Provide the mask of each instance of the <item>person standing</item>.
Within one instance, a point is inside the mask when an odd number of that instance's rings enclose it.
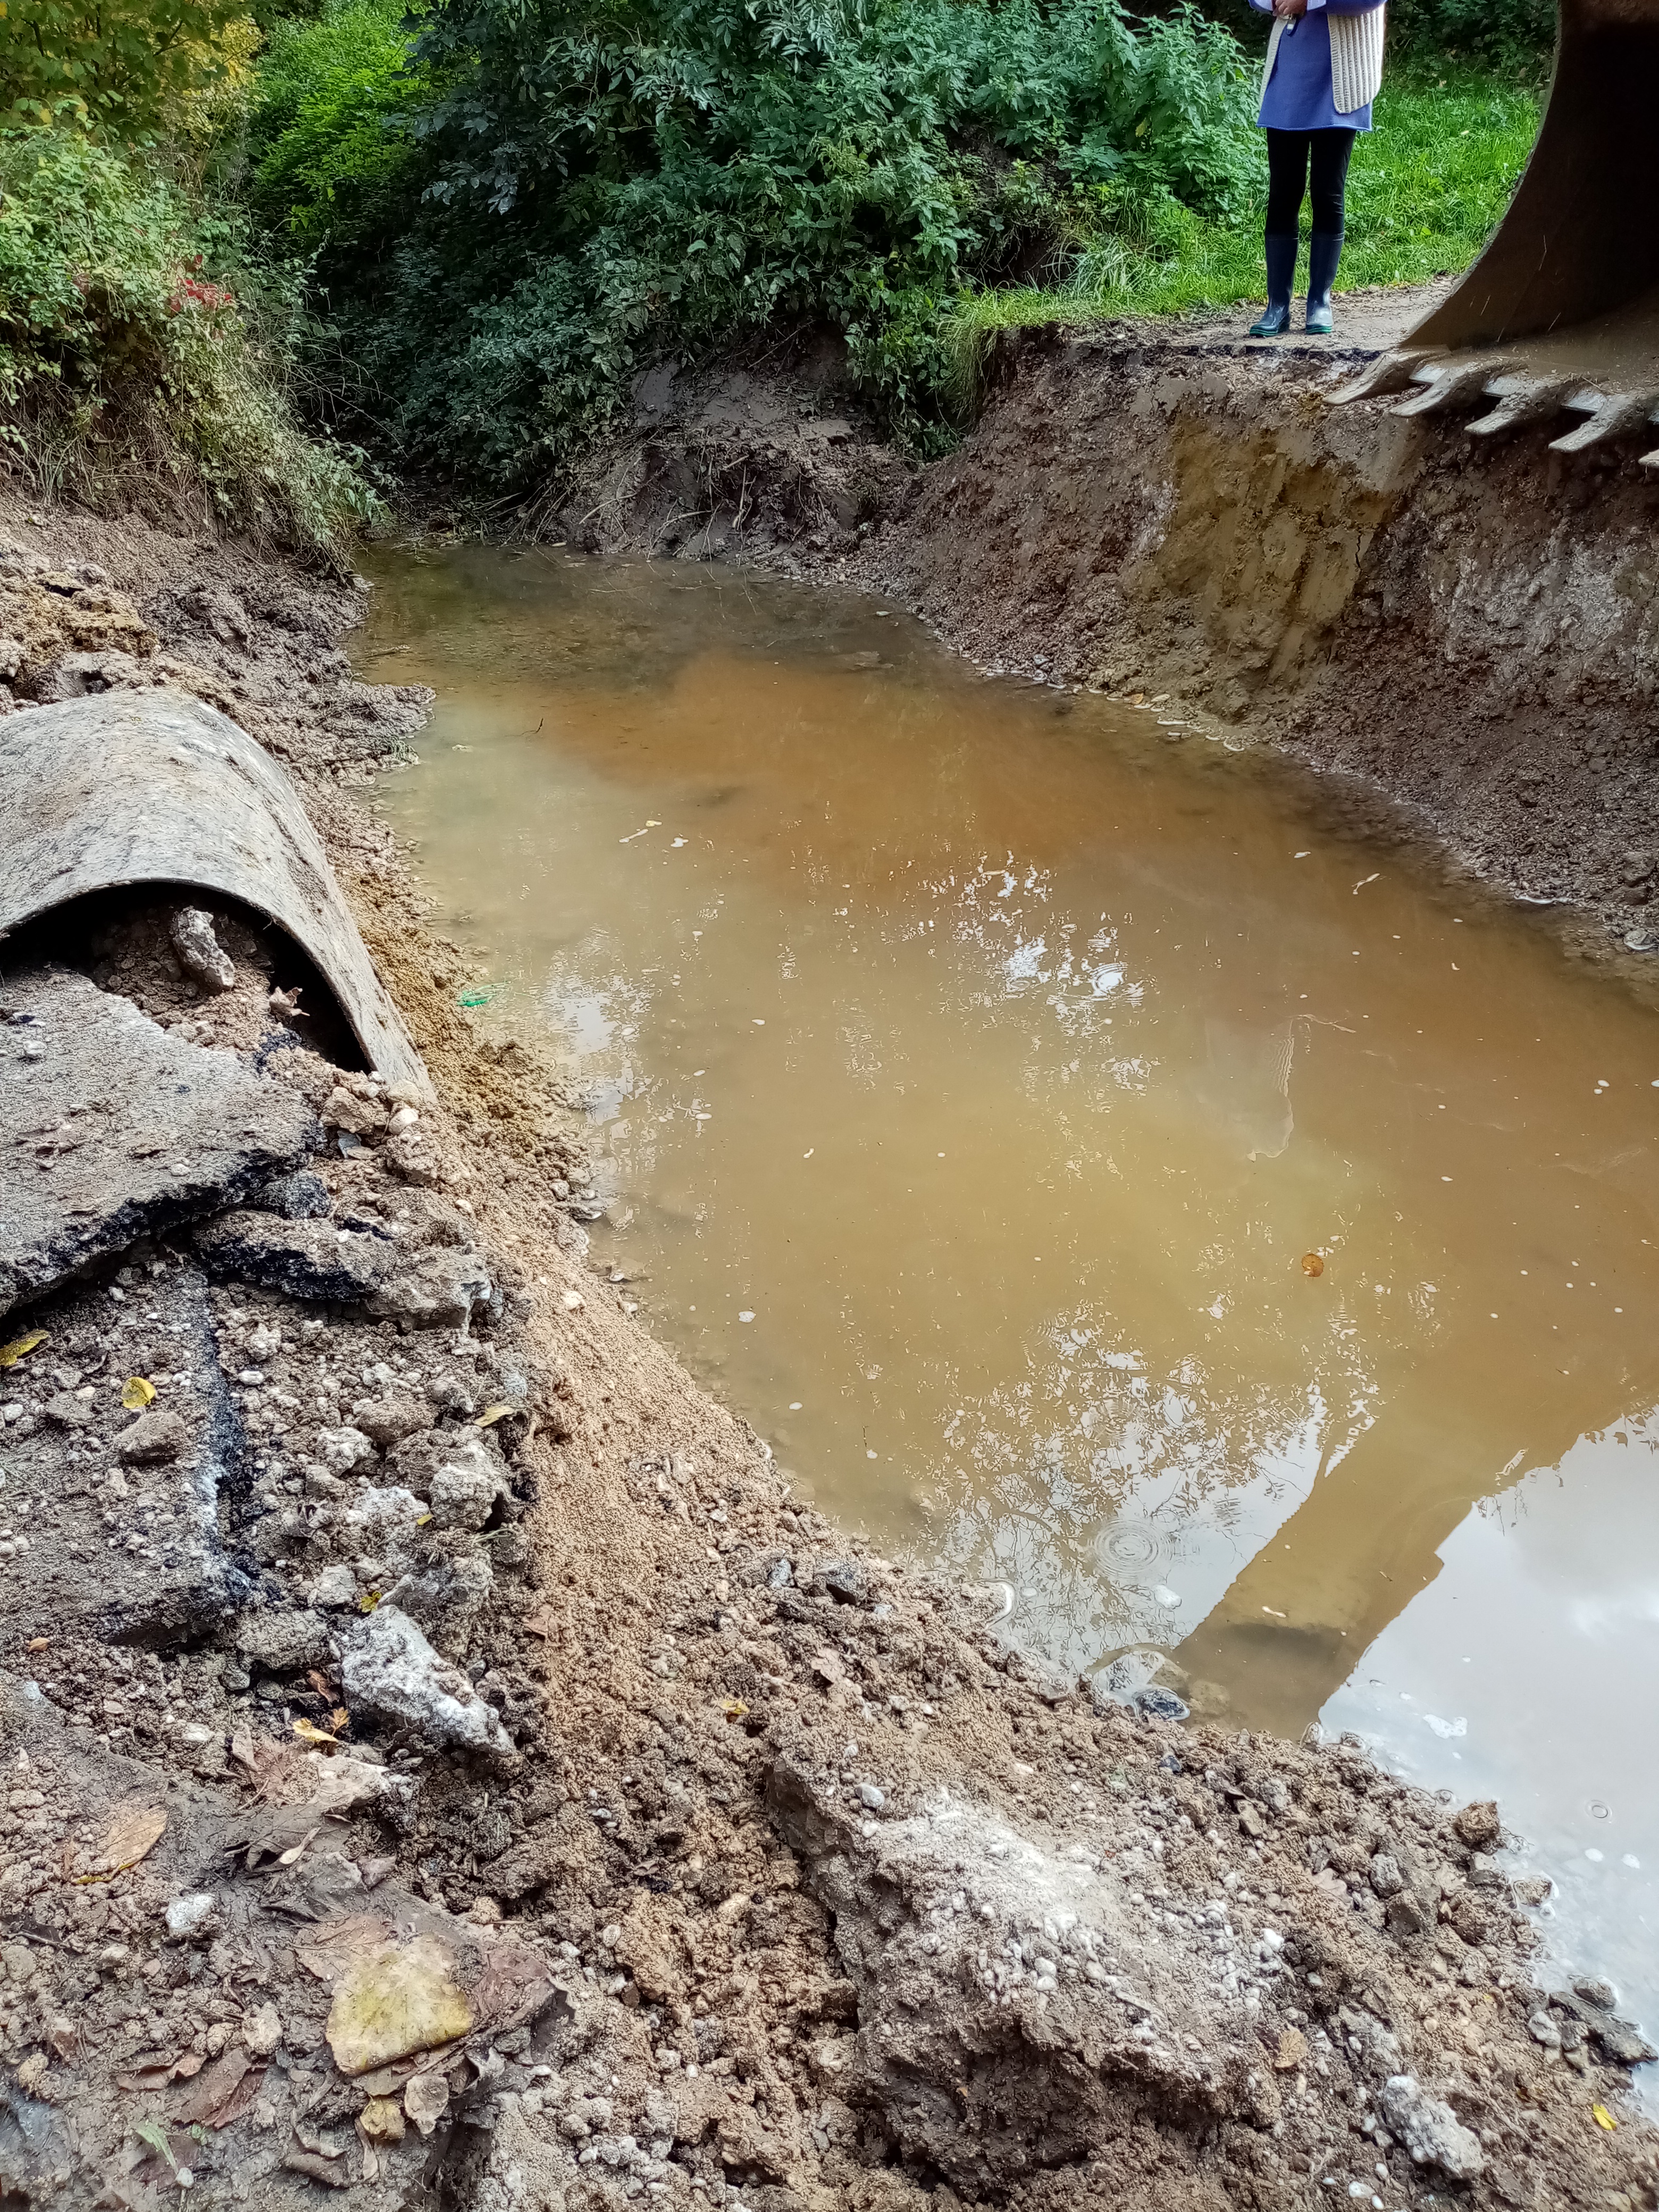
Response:
[[[1273,15],[1258,118],[1267,138],[1269,186],[1265,231],[1268,307],[1249,331],[1252,337],[1278,337],[1289,331],[1301,207],[1304,194],[1310,196],[1312,223],[1304,329],[1310,333],[1329,334],[1333,327],[1331,295],[1342,244],[1346,178],[1355,137],[1371,129],[1371,103],[1382,80],[1385,8],[1378,0],[1251,0],[1252,6]]]

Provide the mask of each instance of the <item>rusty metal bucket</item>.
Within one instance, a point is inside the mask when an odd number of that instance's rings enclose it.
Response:
[[[296,789],[276,762],[237,725],[199,700],[167,690],[116,690],[80,701],[16,713],[0,722],[0,935],[7,935],[78,898],[150,883],[221,895],[276,923],[303,951],[327,984],[371,1068],[430,1097],[430,1079],[378,975]]]
[[[1575,411],[1587,419],[1553,444],[1572,453],[1617,436],[1644,437],[1659,409],[1659,210],[1651,148],[1659,101],[1659,0],[1559,0],[1558,45],[1549,101],[1536,144],[1508,211],[1486,247],[1459,283],[1391,353],[1333,397],[1337,402],[1421,386],[1395,412],[1432,413],[1483,398],[1498,401],[1467,426],[1480,436]],[[1659,467],[1658,450],[1640,456],[1645,466]]]

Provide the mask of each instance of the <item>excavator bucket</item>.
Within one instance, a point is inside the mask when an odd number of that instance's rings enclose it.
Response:
[[[1548,106],[1534,152],[1503,222],[1466,276],[1391,354],[1337,398],[1422,386],[1399,411],[1430,413],[1485,396],[1499,404],[1468,427],[1480,435],[1573,409],[1588,419],[1557,444],[1571,452],[1618,434],[1642,434],[1659,403],[1659,190],[1651,151],[1659,110],[1659,0],[1559,0],[1557,54]]]

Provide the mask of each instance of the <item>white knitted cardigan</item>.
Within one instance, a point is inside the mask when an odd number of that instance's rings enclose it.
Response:
[[[1375,97],[1382,81],[1386,6],[1379,5],[1355,15],[1327,9],[1331,58],[1334,106],[1339,114],[1352,113]],[[1261,88],[1264,98],[1288,19],[1276,16],[1272,27]]]

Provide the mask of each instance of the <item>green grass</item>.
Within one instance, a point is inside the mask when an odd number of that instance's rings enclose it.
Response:
[[[1540,97],[1534,84],[1449,64],[1435,70],[1392,72],[1374,105],[1374,131],[1357,141],[1348,184],[1346,242],[1338,289],[1419,283],[1468,264],[1501,217],[1532,146],[1540,118]],[[1152,234],[1125,230],[1084,249],[1064,284],[1053,288],[988,291],[971,296],[954,313],[948,335],[955,381],[963,404],[971,404],[990,338],[999,330],[1215,308],[1262,299],[1261,204],[1237,225],[1206,223],[1182,210],[1161,212]]]

